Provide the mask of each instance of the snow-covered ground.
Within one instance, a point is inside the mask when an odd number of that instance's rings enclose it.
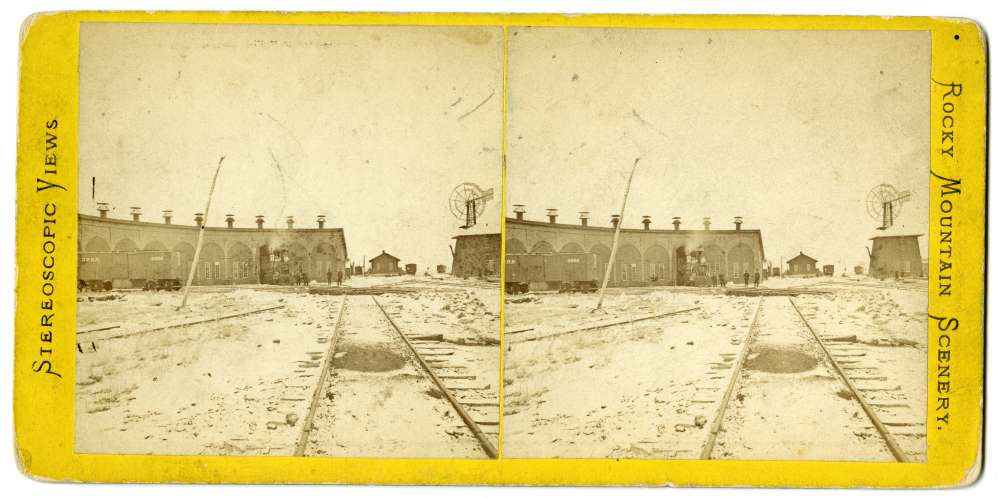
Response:
[[[228,286],[193,288],[186,308],[177,312],[181,293],[135,291],[81,294],[78,300],[78,336],[76,418],[76,451],[83,453],[122,453],[236,455],[294,455],[324,363],[329,359],[334,369],[354,378],[332,389],[349,411],[367,407],[361,421],[348,416],[337,419],[336,433],[324,432],[310,448],[313,454],[348,456],[449,456],[482,457],[482,452],[466,434],[453,436],[461,422],[439,393],[428,387],[429,381],[396,332],[384,320],[370,296],[310,295],[304,287]],[[406,332],[441,334],[445,345],[462,348],[453,363],[498,392],[499,362],[499,285],[463,286],[467,282],[456,278],[458,286],[429,282],[409,294],[387,294],[378,298]],[[376,373],[350,367],[369,360],[371,354],[400,359],[386,363],[392,368]],[[342,331],[347,340],[337,346],[334,358],[327,358],[344,299],[347,304]],[[423,424],[423,431],[399,431],[402,422]],[[202,323],[181,327],[162,328],[197,321]],[[337,399],[322,398],[323,404],[337,404]],[[231,315],[276,308],[235,317]],[[439,426],[438,435],[426,430]],[[498,393],[482,396],[498,400]]]
[[[604,313],[593,313],[596,295],[532,294],[508,297],[505,309],[506,326],[504,452],[506,457],[563,457],[698,458],[719,408],[760,298],[725,296],[722,289],[680,289],[647,288],[608,291]],[[858,377],[885,377],[887,381],[861,386],[887,386],[892,391],[871,391],[869,395],[887,421],[916,424],[925,419],[926,331],[926,281],[886,282],[837,277],[773,279],[762,282],[763,288],[804,287],[829,291],[827,295],[803,294],[793,299],[820,334],[827,337],[857,336],[856,342],[833,346],[872,349],[841,354],[863,355],[881,368],[876,374],[859,368],[872,365],[856,363]],[[886,454],[878,447],[867,453],[847,454],[852,432],[829,436],[828,452],[803,423],[796,447],[792,429],[780,434],[791,441],[773,445],[768,454],[766,444],[756,445],[757,453],[743,455],[723,449],[715,458],[784,458],[883,459]],[[913,460],[925,459],[925,430],[907,424],[896,431],[898,441]],[[801,329],[782,325],[775,310],[761,340],[802,342]],[[780,406],[780,382],[763,382],[748,388],[772,410],[795,413]],[[861,408],[834,394],[806,402],[807,407],[818,413]],[[580,328],[692,307],[700,307],[695,311],[581,332],[565,333]],[[869,432],[862,417],[845,424],[860,432]],[[737,432],[739,421],[726,421],[730,436]],[[734,436],[722,442],[732,448],[738,445]],[[825,379],[832,387],[837,381],[826,372]],[[769,374],[780,380],[792,372]],[[764,298],[788,303],[787,297]],[[761,351],[750,350],[752,361]],[[811,415],[790,420],[806,421]]]

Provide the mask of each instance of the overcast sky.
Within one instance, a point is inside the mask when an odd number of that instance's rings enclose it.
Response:
[[[527,205],[529,219],[542,220],[546,208],[559,208],[562,222],[576,222],[578,210],[591,211],[591,224],[609,225],[610,214],[618,212],[627,175],[636,157],[641,158],[626,212],[625,226],[640,227],[641,215],[652,215],[654,227],[667,228],[673,216],[681,216],[687,228],[702,228],[702,217],[711,216],[714,228],[731,228],[733,216],[743,215],[746,228],[761,228],[767,257],[775,264],[802,251],[826,263],[851,265],[868,261],[865,248],[878,223],[869,216],[864,202],[870,189],[883,182],[913,193],[896,227],[903,232],[921,233],[924,258],[928,220],[930,38],[927,32],[618,30],[565,28],[519,28],[510,30],[508,64],[508,200]]]
[[[213,172],[221,156],[225,156],[208,223],[223,226],[225,213],[236,214],[237,226],[254,227],[254,215],[265,214],[268,227],[285,227],[284,216],[295,215],[297,227],[315,226],[315,215],[326,214],[329,226],[344,227],[349,257],[357,263],[384,250],[421,267],[452,262],[448,246],[465,220],[454,219],[448,208],[448,196],[457,184],[470,181],[497,193],[481,222],[499,232],[502,116],[502,31],[498,28],[271,26],[137,24],[85,24],[81,27],[80,82],[80,212],[96,215],[95,201],[110,202],[114,217],[129,218],[128,206],[142,206],[145,221],[161,221],[161,210],[174,209],[174,223],[193,223],[193,213],[203,211]]]

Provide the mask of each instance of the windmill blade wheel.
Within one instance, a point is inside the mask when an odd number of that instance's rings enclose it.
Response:
[[[886,184],[879,184],[870,191],[867,196],[866,205],[868,213],[875,221],[882,221],[884,213],[884,203],[897,198],[900,193],[892,185]]]
[[[475,184],[466,182],[458,185],[452,191],[449,198],[449,208],[453,216],[462,221],[466,219],[467,213],[468,201],[482,197],[483,190]],[[484,212],[484,203],[475,203],[476,217]]]

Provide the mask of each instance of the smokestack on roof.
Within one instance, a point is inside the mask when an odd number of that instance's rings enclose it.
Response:
[[[286,221],[288,230],[289,229],[293,229],[294,223],[294,217],[290,215],[288,215]]]
[[[318,228],[323,230],[326,219],[326,217],[327,216],[319,214],[321,215],[317,215],[316,222],[317,220]]]
[[[582,211],[580,212],[579,213],[579,217],[581,224],[581,226],[587,226],[588,224],[589,212],[587,211]]]
[[[518,221],[524,220],[524,216],[526,212],[525,205],[521,204],[514,204],[514,212]]]
[[[264,216],[262,215],[256,215],[256,224],[258,229],[263,229],[264,221]]]
[[[98,203],[97,204],[97,209],[99,213],[100,218],[107,218],[107,214],[110,208],[109,207],[108,203],[104,202],[100,202]]]
[[[743,222],[743,218],[740,216],[736,216],[734,222],[735,226],[735,230],[741,230],[741,227]]]
[[[199,212],[195,214],[195,220],[196,224],[198,227],[202,227],[205,220],[204,219],[204,214]]]
[[[162,212],[163,214],[164,224],[169,225],[171,224],[172,216],[172,210],[163,210]]]
[[[644,225],[644,229],[648,231],[649,229],[650,231],[651,220],[651,216],[646,215],[642,217],[642,224]]]
[[[710,217],[704,217],[703,220],[704,230],[710,230],[711,222],[711,221]]]
[[[557,217],[558,213],[558,210],[553,208],[549,208],[548,210],[547,208],[547,215],[551,224],[555,224],[556,222]]]
[[[611,218],[611,223],[614,228],[617,228],[620,222],[620,215],[616,214],[613,214]]]
[[[225,215],[225,219],[227,226],[227,228],[233,228],[235,219],[233,214],[227,214]]]
[[[673,217],[672,219],[672,223],[674,227],[674,230],[679,230],[681,225],[681,218],[679,217]]]
[[[140,221],[141,209],[141,207],[136,207],[134,206],[130,208],[130,211],[132,215],[133,221],[137,222]]]

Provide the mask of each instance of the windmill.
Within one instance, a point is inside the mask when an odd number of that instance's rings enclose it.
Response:
[[[900,216],[902,205],[910,199],[911,195],[910,191],[899,191],[891,185],[887,184],[879,184],[870,191],[867,196],[867,209],[868,213],[875,221],[879,221],[882,225],[877,229],[885,230],[893,226],[895,219]]]
[[[452,214],[458,219],[464,221],[464,225],[459,228],[468,229],[476,225],[478,217],[483,214],[487,201],[493,200],[493,189],[483,190],[475,184],[466,182],[458,185],[452,191],[449,198],[449,207]]]

